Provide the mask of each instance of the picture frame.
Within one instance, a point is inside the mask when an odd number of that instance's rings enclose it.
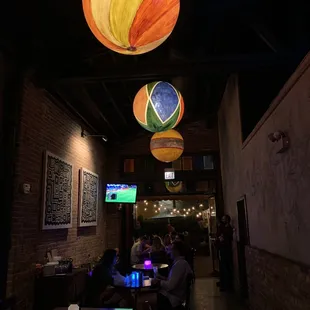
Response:
[[[64,159],[48,151],[44,151],[43,184],[42,219],[42,230],[46,230],[65,229],[72,228],[72,207],[73,185],[73,165]]]
[[[98,225],[98,216],[99,194],[99,175],[95,173],[84,168],[81,168],[79,172],[79,201],[78,224],[79,227],[89,227]]]

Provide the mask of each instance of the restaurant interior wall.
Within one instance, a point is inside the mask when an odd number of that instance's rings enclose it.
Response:
[[[248,223],[250,241],[246,249],[246,266],[248,277],[250,305],[257,309],[308,309],[310,302],[310,284],[309,280],[310,268],[310,251],[307,237],[310,233],[309,219],[310,215],[309,202],[310,198],[308,189],[310,185],[309,155],[310,125],[309,119],[310,109],[309,99],[310,89],[310,54],[302,62],[271,104],[268,110],[244,143],[242,143],[241,123],[239,105],[238,76],[232,76],[228,82],[219,113],[219,135],[221,155],[222,176],[225,211],[232,216],[233,224],[236,228],[235,240],[234,244],[236,280],[238,280],[238,263],[236,247],[238,239],[237,202],[242,196],[246,197]],[[268,135],[280,130],[289,135],[290,147],[285,153],[277,153],[277,145],[269,140]]]
[[[185,150],[182,156],[178,161],[167,164],[160,162],[153,158],[150,152],[149,147],[150,137],[153,135],[141,129],[141,136],[122,144],[110,151],[110,155],[115,159],[113,168],[114,174],[114,181],[126,183],[134,183],[138,184],[138,195],[152,197],[159,195],[165,196],[169,194],[165,186],[164,173],[165,168],[172,167],[175,169],[176,181],[183,181],[183,186],[181,194],[216,194],[218,201],[222,201],[221,194],[221,186],[220,167],[218,147],[218,135],[216,126],[212,128],[208,127],[205,120],[182,124],[176,129],[183,135],[185,146]],[[221,203],[219,203],[219,208],[221,208]]]
[[[103,187],[107,174],[107,165],[106,152],[101,139],[81,137],[81,123],[55,102],[51,101],[44,90],[37,88],[27,79],[24,83],[21,110],[16,167],[16,173],[14,195],[14,202],[12,208],[12,227],[11,238],[12,246],[10,252],[7,295],[16,295],[17,309],[30,309],[32,305],[34,284],[35,264],[44,261],[47,250],[57,249],[60,256],[73,258],[73,264],[86,263],[102,254],[106,246],[118,246],[119,231],[117,226],[107,226],[107,223],[115,221],[115,212],[108,212],[103,202]],[[73,164],[73,227],[69,229],[49,230],[42,231],[40,225],[42,205],[43,153],[47,150]],[[100,179],[99,192],[99,218],[97,227],[77,228],[77,222],[79,177],[79,171],[82,167],[97,173]],[[22,184],[30,184],[31,190],[29,194],[24,194],[21,190]]]

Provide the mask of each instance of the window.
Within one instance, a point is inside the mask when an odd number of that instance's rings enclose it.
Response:
[[[181,158],[179,158],[179,159],[173,162],[172,163],[172,168],[177,171],[183,170],[182,169],[182,165]]]
[[[203,170],[213,170],[214,168],[214,160],[212,155],[205,155],[207,156],[203,156]]]
[[[135,160],[133,159],[125,159],[124,162],[124,173],[134,173],[135,169]]]
[[[193,164],[192,166],[192,157],[188,156],[184,156],[186,157],[182,157],[182,165],[183,171],[188,171],[192,170],[193,166],[192,168]]]
[[[213,155],[206,155],[202,156],[195,156],[194,159],[194,169],[199,171],[208,170],[213,170],[214,168],[214,159]]]

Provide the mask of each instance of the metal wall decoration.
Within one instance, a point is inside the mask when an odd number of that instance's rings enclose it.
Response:
[[[96,174],[81,167],[80,172],[80,192],[79,215],[79,226],[82,227],[93,226],[97,226],[98,216],[98,203],[99,181],[99,176]]]
[[[42,228],[44,230],[57,229],[72,228],[72,198],[73,176],[73,165],[55,155],[47,151],[46,150],[44,158],[44,172],[43,205]]]

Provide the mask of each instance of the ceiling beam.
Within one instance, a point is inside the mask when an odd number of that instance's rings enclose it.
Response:
[[[41,83],[48,84],[69,84],[90,83],[108,81],[143,80],[154,79],[177,76],[186,76],[199,73],[228,74],[246,70],[252,70],[261,69],[273,66],[281,65],[285,65],[296,60],[297,55],[289,52],[279,54],[271,53],[248,55],[250,54],[238,55],[216,56],[210,57],[206,60],[200,60],[185,62],[143,63],[132,64],[119,66],[115,65],[108,66],[95,70],[92,73],[82,74],[91,70],[82,70],[79,72],[71,73],[67,72],[66,74],[55,76],[46,76]],[[76,68],[79,66],[73,66]]]
[[[87,90],[83,87],[82,89],[81,87],[79,94],[80,94],[83,101],[84,101],[90,106],[95,109],[100,117],[107,125],[110,129],[115,135],[115,136],[119,137],[119,134],[115,129],[110,122],[103,114],[96,103],[93,101],[89,94]]]
[[[122,113],[114,99],[114,98],[104,82],[101,83],[101,84],[113,107],[116,111],[125,125],[126,123],[127,125],[127,121],[123,113]]]

